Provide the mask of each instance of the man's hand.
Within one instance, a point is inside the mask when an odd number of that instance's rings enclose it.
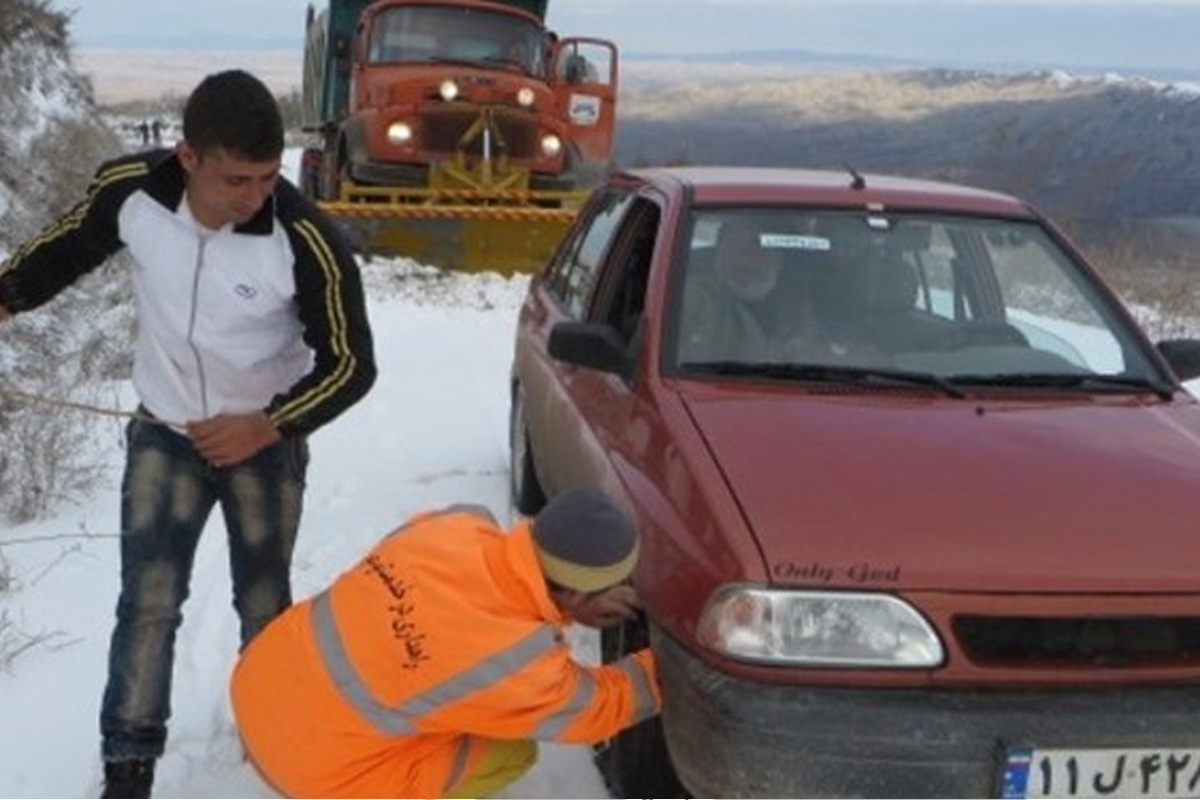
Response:
[[[0,305],[0,323],[4,322],[11,318],[12,314],[2,305]]]
[[[281,436],[266,414],[260,411],[243,414],[225,415],[187,423],[187,432],[198,452],[206,459],[218,467],[232,466],[250,458],[263,449],[281,440]]]
[[[574,621],[586,626],[597,628],[607,628],[634,618],[643,607],[634,587],[626,582],[601,591],[588,593],[572,590],[565,590],[559,593],[556,602],[566,615]]]
[[[609,627],[634,618],[643,607],[634,587],[628,584],[619,584],[595,596],[592,600],[594,623],[595,627]]]

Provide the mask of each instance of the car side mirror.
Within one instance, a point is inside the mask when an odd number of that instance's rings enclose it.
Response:
[[[1180,380],[1188,380],[1200,377],[1200,340],[1194,339],[1171,339],[1157,342],[1156,347]]]
[[[625,343],[610,324],[583,322],[559,322],[551,328],[548,343],[548,351],[551,357],[566,363],[620,375],[627,378],[628,364]]]

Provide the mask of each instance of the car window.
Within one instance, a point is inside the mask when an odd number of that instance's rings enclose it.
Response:
[[[580,319],[584,318],[606,253],[632,200],[632,196],[626,193],[606,192],[592,199],[584,218],[585,224],[576,229],[561,258],[546,276],[547,289],[557,297],[568,315]]]
[[[950,215],[890,214],[803,209],[720,208],[695,211],[683,257],[676,259],[677,304],[664,338],[673,346],[673,362],[680,370],[709,374],[742,370],[755,365],[821,365],[878,370],[905,370],[970,380],[1036,375],[1129,376],[1158,381],[1163,379],[1147,355],[1145,341],[1111,299],[1038,222]]]
[[[643,318],[647,285],[661,217],[659,207],[646,199],[636,199],[615,242],[602,276],[591,312],[591,320],[611,325],[625,343],[632,340]]]

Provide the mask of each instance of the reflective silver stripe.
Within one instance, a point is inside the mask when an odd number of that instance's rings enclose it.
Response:
[[[362,681],[350,662],[334,620],[328,590],[315,597],[312,604],[312,620],[317,646],[326,670],[344,701],[381,733],[392,735],[413,734],[415,730],[408,718],[403,714],[388,708],[376,700]]]
[[[629,678],[634,689],[635,698],[633,719],[631,724],[640,722],[653,716],[657,713],[654,697],[649,681],[649,677],[642,665],[630,655],[616,662],[615,666]]]
[[[399,707],[391,708],[377,701],[351,664],[334,619],[329,592],[325,591],[313,598],[311,616],[317,647],[326,670],[343,700],[379,732],[386,735],[409,735],[417,732],[412,720],[513,675],[529,663],[559,645],[557,629],[550,625],[542,625],[528,636],[470,669],[410,699]]]
[[[459,739],[449,775],[443,790],[443,795],[447,795],[463,778],[467,767],[472,735],[464,734]]]
[[[531,634],[510,647],[495,654],[471,668],[411,699],[397,710],[411,717],[419,717],[430,713],[439,707],[457,701],[473,692],[490,686],[518,672],[529,663],[558,646],[559,642],[556,628],[549,625],[541,625]]]
[[[533,734],[534,738],[542,740],[554,740],[559,739],[569,723],[580,711],[588,707],[592,702],[596,694],[596,683],[593,675],[577,665],[575,669],[578,681],[577,687],[568,701],[561,709],[546,718],[537,728]]]

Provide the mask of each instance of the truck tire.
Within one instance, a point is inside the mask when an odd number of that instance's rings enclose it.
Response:
[[[546,503],[547,498],[537,477],[533,453],[530,442],[524,407],[524,394],[520,384],[515,384],[512,393],[510,420],[510,489],[513,508],[522,515],[529,516],[537,513]]]
[[[627,729],[594,747],[594,761],[613,797],[636,798],[690,798],[690,792],[680,781],[671,762],[662,727],[661,716],[657,716]],[[609,663],[648,645],[649,635],[644,616],[618,627],[601,630],[601,654],[603,663]]]

